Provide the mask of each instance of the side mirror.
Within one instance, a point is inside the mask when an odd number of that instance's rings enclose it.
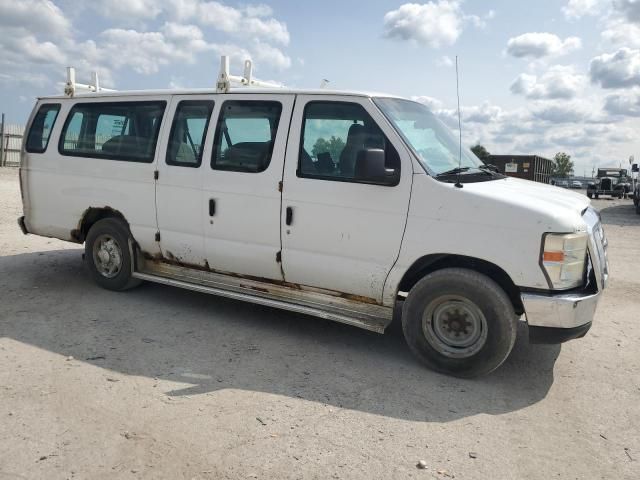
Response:
[[[632,167],[632,172],[634,172],[635,173],[640,171],[639,164],[633,164]]]
[[[396,170],[385,168],[385,161],[386,157],[384,149],[365,149],[358,152],[355,165],[354,174],[355,179],[366,182],[386,184],[393,183],[396,175]]]

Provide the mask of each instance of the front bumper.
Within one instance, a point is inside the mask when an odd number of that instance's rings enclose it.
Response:
[[[584,335],[592,323],[601,292],[587,294],[570,294],[550,295],[527,293],[521,295],[530,332],[530,339],[535,342],[536,333],[545,333],[546,337],[552,338],[555,333],[548,330],[556,330],[557,342],[547,341],[543,343],[557,343]]]

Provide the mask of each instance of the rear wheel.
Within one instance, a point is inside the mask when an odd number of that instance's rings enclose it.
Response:
[[[517,316],[509,299],[501,287],[485,275],[466,269],[452,268],[437,271],[426,276],[412,288],[404,304],[402,321],[405,338],[412,352],[428,367],[439,372],[461,377],[475,377],[489,373],[499,367],[507,358],[515,343],[517,327]]]
[[[135,287],[141,283],[138,279],[133,278],[131,274],[132,260],[129,248],[129,241],[131,236],[127,227],[120,219],[108,218],[97,221],[91,228],[85,240],[85,261],[90,272],[97,283],[104,288],[111,290],[120,291]]]

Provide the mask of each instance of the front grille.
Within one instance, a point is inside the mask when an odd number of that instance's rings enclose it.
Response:
[[[608,178],[605,178],[601,180],[600,187],[603,190],[608,190],[606,191],[612,190],[612,180]]]

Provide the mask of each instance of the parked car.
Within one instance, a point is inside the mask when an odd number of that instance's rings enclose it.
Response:
[[[583,186],[581,182],[576,180],[575,180],[571,182],[571,188],[576,189],[582,189]]]
[[[563,188],[569,188],[569,182],[566,180],[559,180],[556,184],[556,186]]]
[[[631,190],[631,182],[626,169],[616,168],[604,168],[598,169],[597,178],[592,182],[588,183],[587,190],[587,196],[590,198],[599,198],[600,195],[606,195],[619,198],[627,198]]]
[[[504,177],[462,149],[450,132],[423,104],[396,97],[347,91],[229,88],[224,70],[216,90],[78,93],[69,80],[65,96],[39,97],[29,120],[20,173],[24,215],[18,220],[23,232],[84,244],[86,265],[92,278],[106,290],[127,290],[146,280],[316,316],[382,333],[392,320],[395,307],[400,306],[402,327],[409,349],[429,368],[465,378],[487,373],[501,365],[514,346],[519,318],[526,318],[531,342],[558,343],[587,334],[607,279],[606,241],[598,213],[584,196],[537,183]]]

